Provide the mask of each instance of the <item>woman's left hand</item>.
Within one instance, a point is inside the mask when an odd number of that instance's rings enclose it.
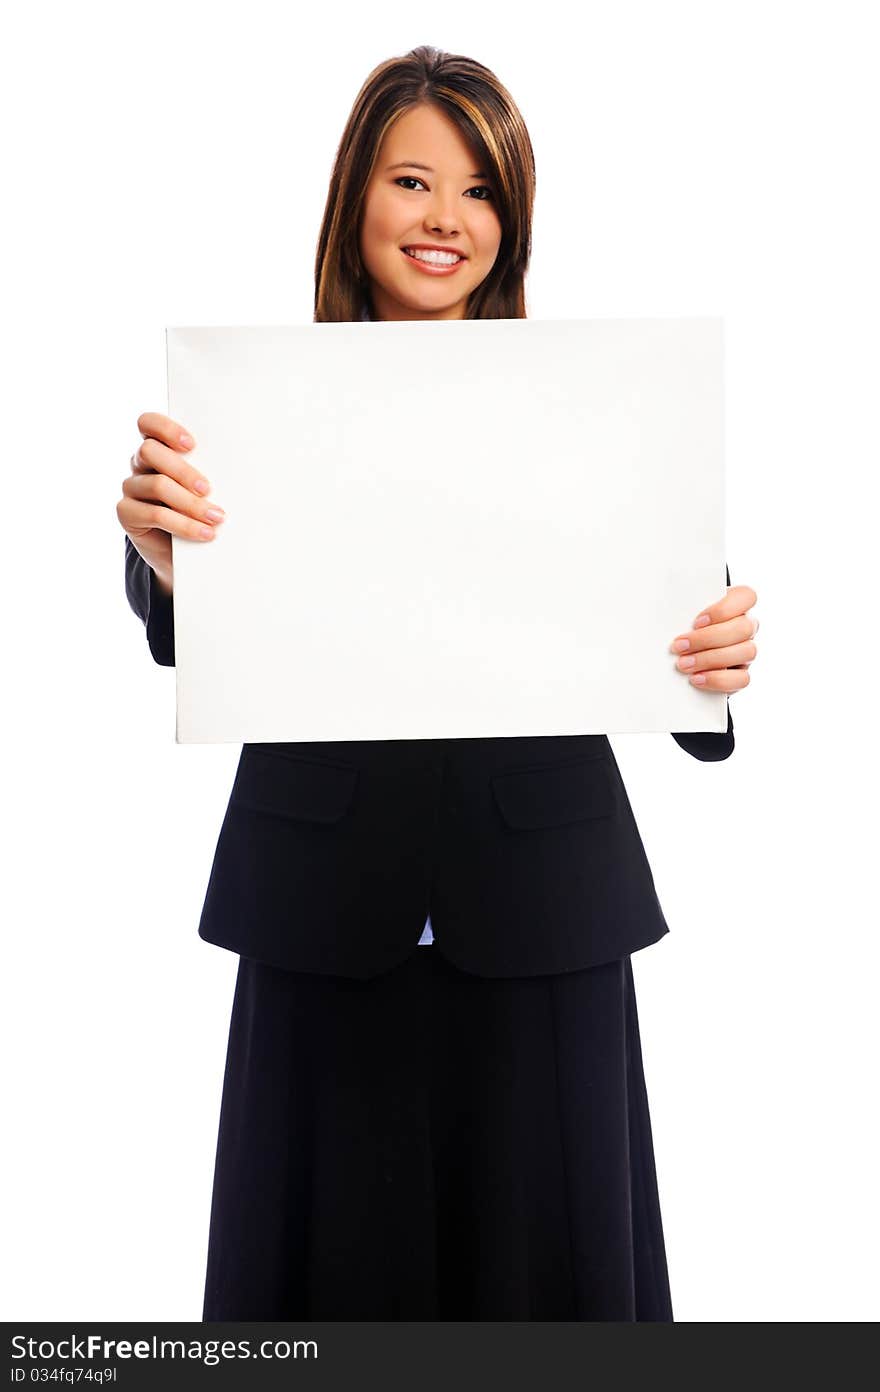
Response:
[[[758,620],[747,617],[747,613],[757,602],[756,592],[748,586],[737,585],[729,588],[724,597],[701,612],[690,630],[679,635],[670,645],[670,650],[678,655],[677,668],[689,676],[692,685],[729,693],[743,688],[750,683],[749,667],[758,652],[753,639],[760,625]]]

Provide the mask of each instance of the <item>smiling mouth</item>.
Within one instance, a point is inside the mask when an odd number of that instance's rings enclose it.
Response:
[[[401,248],[406,255],[422,264],[444,267],[455,265],[466,259],[462,254],[451,251],[444,252],[432,249],[403,247]]]

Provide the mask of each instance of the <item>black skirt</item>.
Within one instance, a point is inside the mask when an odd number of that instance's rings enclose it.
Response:
[[[450,963],[436,945],[416,947],[405,963],[368,981],[287,971],[241,957],[233,1003],[218,1136],[202,1320],[673,1320],[630,957],[562,975],[501,979],[466,974]]]

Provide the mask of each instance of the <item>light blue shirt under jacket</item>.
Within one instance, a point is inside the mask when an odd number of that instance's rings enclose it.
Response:
[[[418,945],[429,945],[433,943],[433,933],[431,923],[429,914],[421,936]],[[361,321],[371,321],[371,316],[368,311],[367,306],[363,304],[361,312]]]

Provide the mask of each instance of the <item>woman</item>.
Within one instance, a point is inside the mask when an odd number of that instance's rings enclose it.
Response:
[[[629,954],[668,932],[614,755],[605,736],[244,746],[218,844],[199,932],[240,955],[221,1105],[203,1319],[673,1319]],[[516,105],[491,72],[476,62],[425,47],[379,65],[359,92],[340,143],[317,248],[315,320],[524,318],[534,184],[532,146]],[[166,417],[148,413],[117,512],[126,534],[126,587],[157,662],[174,664],[171,536],[210,540],[223,520],[186,453],[194,441]],[[728,693],[748,685],[756,625],[744,615],[756,596],[736,586],[688,630],[691,681]],[[731,717],[726,734],[676,734],[678,743],[700,760],[726,758],[734,749]]]

